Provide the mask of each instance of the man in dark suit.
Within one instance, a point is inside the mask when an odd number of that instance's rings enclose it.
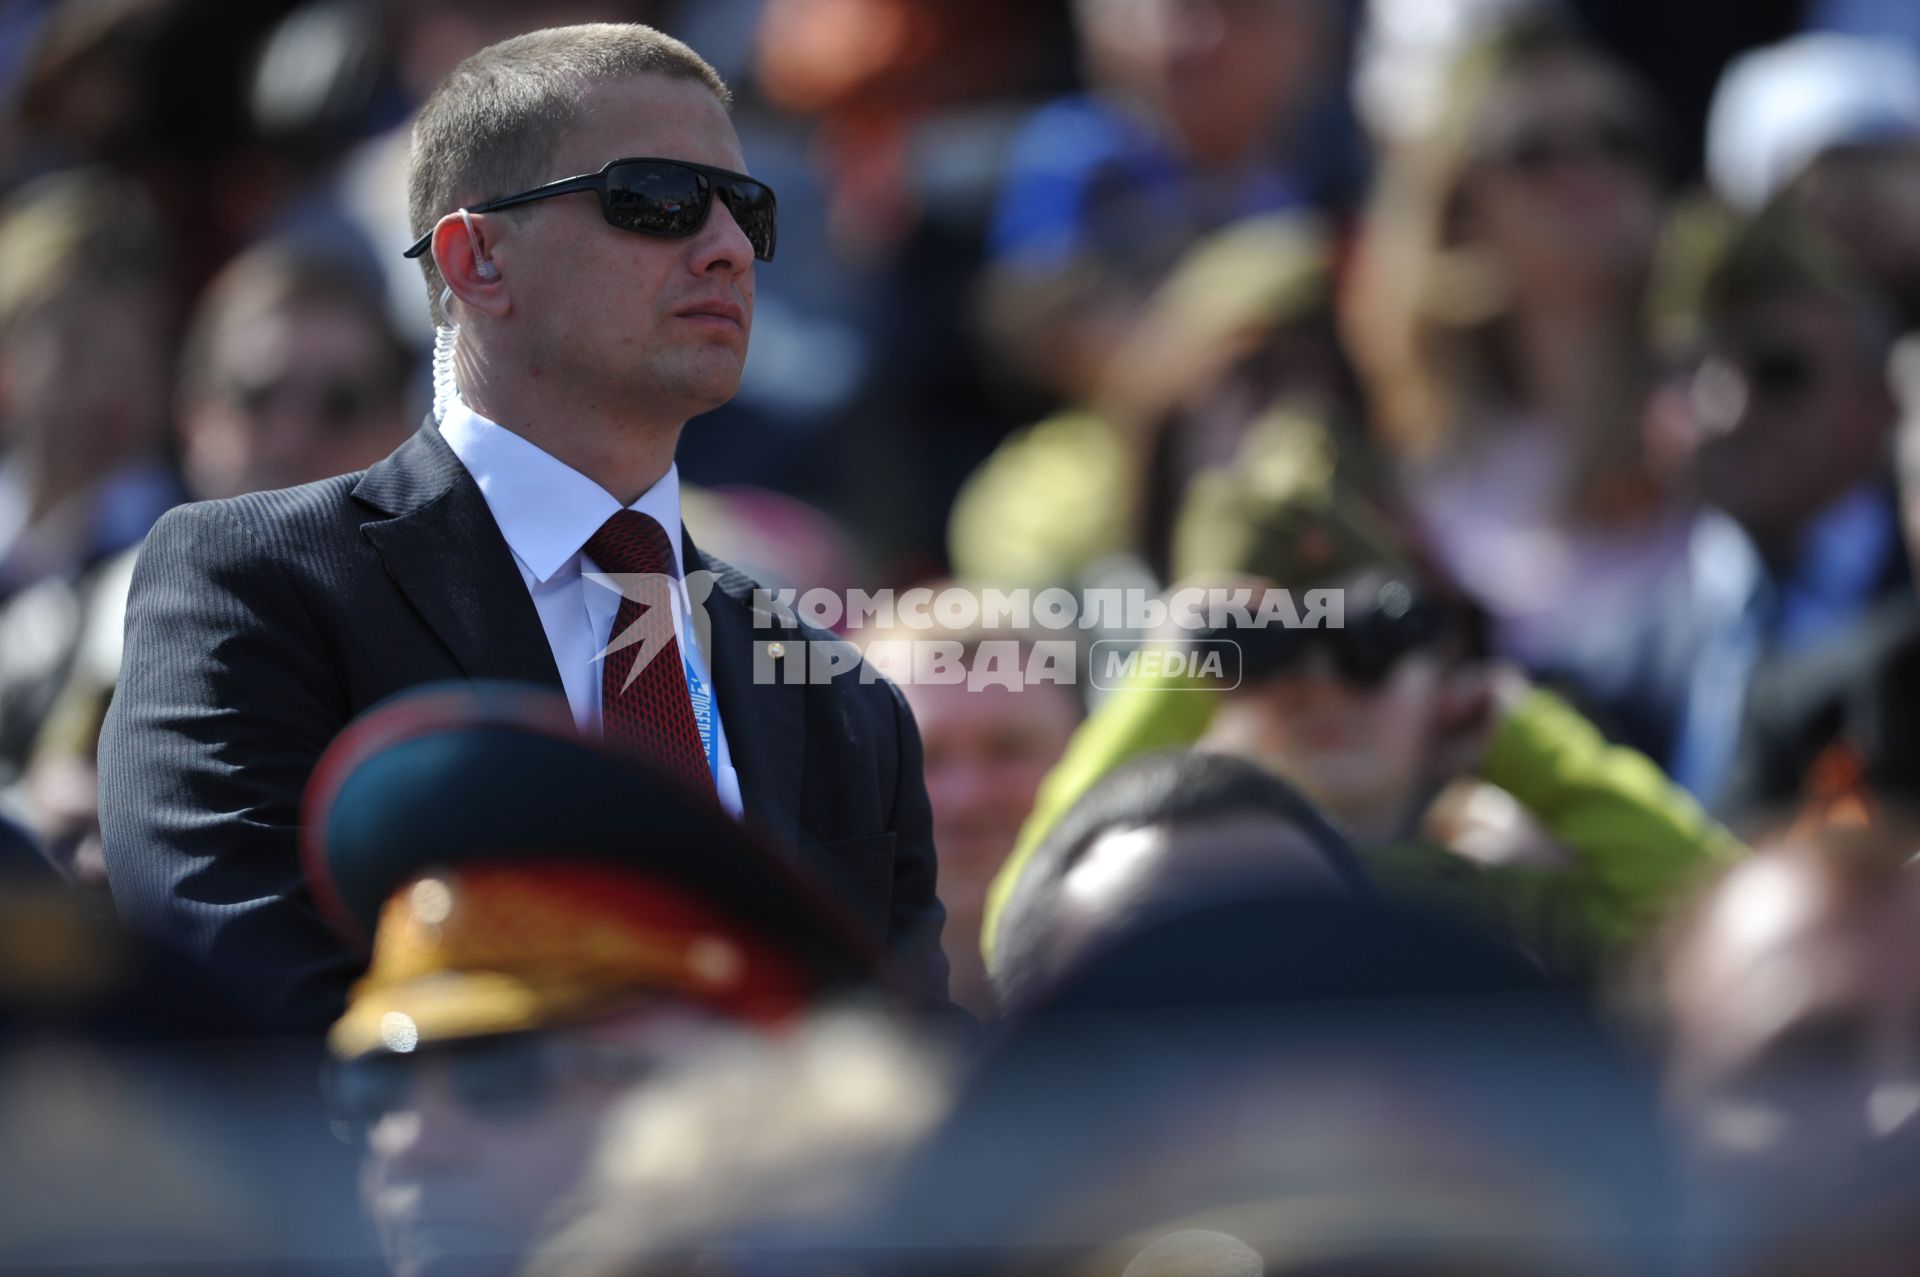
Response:
[[[318,1028],[337,1015],[361,959],[334,940],[304,890],[296,849],[300,794],[323,748],[358,711],[409,686],[456,677],[528,681],[565,692],[580,727],[636,749],[788,843],[928,999],[945,999],[928,803],[915,724],[895,688],[860,674],[806,678],[807,645],[831,636],[752,609],[753,583],[700,551],[680,528],[675,448],[686,420],[731,398],[747,355],[756,263],[774,249],[773,195],[746,176],[723,85],[693,50],[646,27],[599,24],[532,33],[483,50],[454,70],[420,111],[409,169],[409,204],[441,340],[434,416],[398,451],[360,475],[177,509],[154,530],[137,569],[128,610],[126,663],[102,741],[103,840],[116,903],[131,923],[182,942],[227,974],[271,1024]]]
[[[1730,812],[1752,819],[1777,818],[1807,807],[1833,807],[1847,800],[1892,802],[1910,811],[1920,810],[1920,601],[1909,589],[1889,598],[1830,641],[1807,650],[1761,661],[1744,705],[1745,720],[1726,806]],[[1908,562],[1920,562],[1920,339],[1910,335],[1897,343],[1889,362],[1889,379],[1900,410],[1895,442],[1898,500]]]

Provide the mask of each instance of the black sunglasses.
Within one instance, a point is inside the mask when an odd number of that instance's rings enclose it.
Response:
[[[415,1079],[427,1062],[446,1068],[450,1090],[465,1109],[486,1121],[505,1122],[539,1112],[563,1080],[575,1078],[611,1086],[627,1085],[653,1072],[658,1059],[622,1046],[553,1038],[536,1032],[479,1038],[463,1044],[438,1046],[420,1055],[374,1054],[330,1065],[323,1071],[323,1090],[336,1134],[348,1138],[358,1136],[369,1125],[406,1104]]]
[[[1656,145],[1644,129],[1622,120],[1598,120],[1588,124],[1555,128],[1540,126],[1523,130],[1495,150],[1492,160],[1529,177],[1539,177],[1570,164],[1588,160],[1597,160],[1623,166],[1652,167]]]
[[[397,386],[389,385],[388,379],[370,377],[357,379],[345,374],[309,378],[290,376],[263,382],[237,383],[229,387],[234,403],[248,415],[257,417],[279,404],[291,402],[331,431],[344,431],[362,421],[389,395],[397,393]]]
[[[1761,397],[1775,399],[1796,396],[1813,386],[1820,376],[1815,356],[1798,344],[1781,342],[1763,344],[1740,353],[1735,360],[1754,393]]]
[[[757,259],[771,262],[776,246],[776,199],[770,187],[743,174],[687,161],[656,158],[624,158],[611,161],[597,173],[561,179],[530,190],[467,207],[469,214],[496,211],[570,193],[590,191],[599,195],[605,221],[616,228],[657,237],[677,238],[692,235],[706,223],[716,193],[750,242]],[[426,251],[431,241],[431,230],[406,250],[404,257],[416,258]]]
[[[1212,637],[1231,639],[1241,646],[1244,682],[1250,683],[1297,669],[1316,648],[1326,650],[1340,679],[1366,689],[1380,685],[1406,655],[1439,642],[1447,630],[1446,616],[1440,604],[1396,580],[1386,583],[1365,606],[1346,608],[1343,626],[1302,628],[1268,625],[1250,628],[1232,627],[1210,633]]]

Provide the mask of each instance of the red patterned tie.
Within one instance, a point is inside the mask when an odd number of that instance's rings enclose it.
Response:
[[[622,596],[609,637],[602,678],[602,717],[604,738],[632,747],[651,757],[698,792],[714,794],[714,783],[693,711],[672,616],[669,590],[677,571],[668,538],[658,521],[638,511],[622,510],[610,518],[587,543],[584,550],[604,574],[617,577]],[[653,653],[637,674],[633,667],[642,653]]]

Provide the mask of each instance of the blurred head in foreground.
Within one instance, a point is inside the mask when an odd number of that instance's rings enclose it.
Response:
[[[1139,917],[1151,915],[1237,883],[1282,883],[1311,897],[1366,891],[1367,874],[1342,836],[1290,785],[1251,762],[1221,755],[1177,753],[1152,756],[1115,769],[1068,810],[1026,863],[998,926],[993,977],[1002,1010],[1013,1011],[1033,1003],[1089,952]]]
[[[574,1183],[614,1101],[662,1063],[695,1051],[722,1025],[769,1029],[801,1013],[830,990],[869,979],[873,966],[791,869],[710,802],[674,787],[631,756],[576,737],[563,699],[507,685],[460,685],[415,692],[363,717],[334,743],[309,788],[307,857],[313,890],[345,933],[372,939],[371,965],[330,1034],[335,1115],[365,1132],[365,1200],[396,1272],[409,1277],[432,1273],[510,1271],[553,1207]]]
[[[943,1047],[867,1010],[843,1007],[816,1014],[776,1037],[735,1028],[719,1034],[699,1056],[671,1065],[609,1115],[588,1179],[525,1271],[538,1277],[636,1277],[702,1271],[724,1273],[805,1270],[807,1256],[842,1238],[884,1192],[897,1168],[948,1110],[956,1061]]]
[[[1271,880],[1241,883],[1141,918],[1107,936],[1060,982],[1018,1013],[961,1091],[951,1119],[901,1177],[877,1232],[881,1271],[923,1274],[1367,1273],[1599,1273],[1639,1271],[1630,1261],[1662,1242],[1663,1164],[1651,1100],[1577,1007],[1561,1000],[1511,946],[1356,895],[1324,896]]]
[[[310,1043],[260,1038],[214,974],[154,941],[125,932],[89,898],[58,878],[43,862],[11,860],[0,866],[0,1269],[99,1277],[220,1271],[253,1275],[313,1272],[316,1253],[335,1259],[366,1254],[346,1151],[327,1136],[314,1088]],[[307,1247],[318,1234],[325,1238],[318,1252]]]
[[[307,248],[271,244],[250,250],[230,262],[202,295],[186,340],[178,402],[184,470],[194,497],[208,499],[291,486],[365,468],[401,443],[408,427],[403,396],[410,353],[391,325],[381,293],[349,264]]]
[[[1840,1236],[1865,1228],[1874,1215],[1920,1203],[1920,879],[1912,865],[1916,839],[1893,829],[1818,825],[1759,842],[1753,854],[1730,869],[1680,920],[1664,963],[1660,988],[1669,1037],[1667,1090],[1689,1141],[1709,1219],[1768,1244],[1795,1233]]]

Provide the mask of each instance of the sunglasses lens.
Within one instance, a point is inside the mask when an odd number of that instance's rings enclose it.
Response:
[[[714,195],[724,203],[761,260],[772,260],[776,239],[776,209],[773,191],[763,184],[744,178],[708,177],[696,169],[672,162],[646,161],[614,166],[607,175],[606,218],[621,229],[665,237],[681,237],[693,234],[704,224]]]
[[[761,183],[743,180],[730,180],[719,184],[717,193],[753,247],[756,257],[764,262],[773,259],[776,243],[776,207],[773,191]]]
[[[1623,165],[1641,165],[1649,160],[1651,147],[1643,133],[1632,125],[1619,120],[1601,120],[1585,125],[1555,129],[1543,127],[1524,131],[1513,138],[1498,152],[1497,159],[1527,177],[1542,176],[1568,164],[1597,160]]]
[[[1336,667],[1343,679],[1360,686],[1370,688],[1378,685],[1390,674],[1397,663],[1410,649],[1401,636],[1376,623],[1340,631],[1329,631],[1342,636],[1334,640],[1333,654]]]
[[[1243,677],[1247,682],[1254,682],[1290,671],[1299,665],[1308,650],[1313,631],[1299,631],[1276,624],[1249,628],[1234,628],[1216,633],[1215,637],[1234,643],[1240,648]]]
[[[1806,389],[1815,380],[1812,360],[1801,350],[1784,347],[1756,351],[1747,361],[1746,370],[1749,381],[1755,391],[1766,397],[1782,397],[1797,394]]]
[[[692,234],[704,223],[708,202],[708,187],[697,171],[677,165],[657,163],[635,163],[615,166],[607,175],[606,219],[621,229],[657,236],[678,237]]]
[[[356,1124],[372,1123],[401,1105],[410,1084],[410,1062],[400,1057],[376,1055],[339,1063],[328,1071],[326,1092],[335,1120]]]
[[[319,416],[328,427],[335,430],[343,430],[357,422],[367,415],[374,401],[374,392],[370,386],[346,380],[333,380],[325,383],[318,397]]]
[[[454,1054],[451,1061],[453,1089],[465,1106],[475,1114],[493,1120],[510,1119],[536,1111],[547,1100],[553,1082],[539,1041],[531,1037],[512,1037],[496,1042],[464,1048]]]
[[[1357,615],[1349,614],[1345,628],[1325,632],[1332,643],[1335,663],[1342,677],[1359,686],[1372,688],[1385,681],[1404,658],[1440,638],[1443,623],[1438,609],[1397,580],[1385,584],[1369,607]]]
[[[460,1103],[475,1115],[488,1120],[509,1120],[537,1111],[551,1094],[553,1076],[538,1041],[510,1040],[436,1051],[430,1059],[407,1055],[374,1055],[338,1064],[329,1070],[325,1089],[335,1121],[364,1127],[407,1105],[417,1075],[422,1068],[445,1067],[447,1080]]]
[[[1641,163],[1652,159],[1653,145],[1639,128],[1621,121],[1610,121],[1600,126],[1595,135],[1598,151],[1607,158],[1620,163]]]
[[[1547,172],[1559,159],[1559,149],[1555,139],[1542,135],[1530,135],[1521,137],[1512,141],[1501,158],[1508,166],[1521,173],[1532,176]]]

